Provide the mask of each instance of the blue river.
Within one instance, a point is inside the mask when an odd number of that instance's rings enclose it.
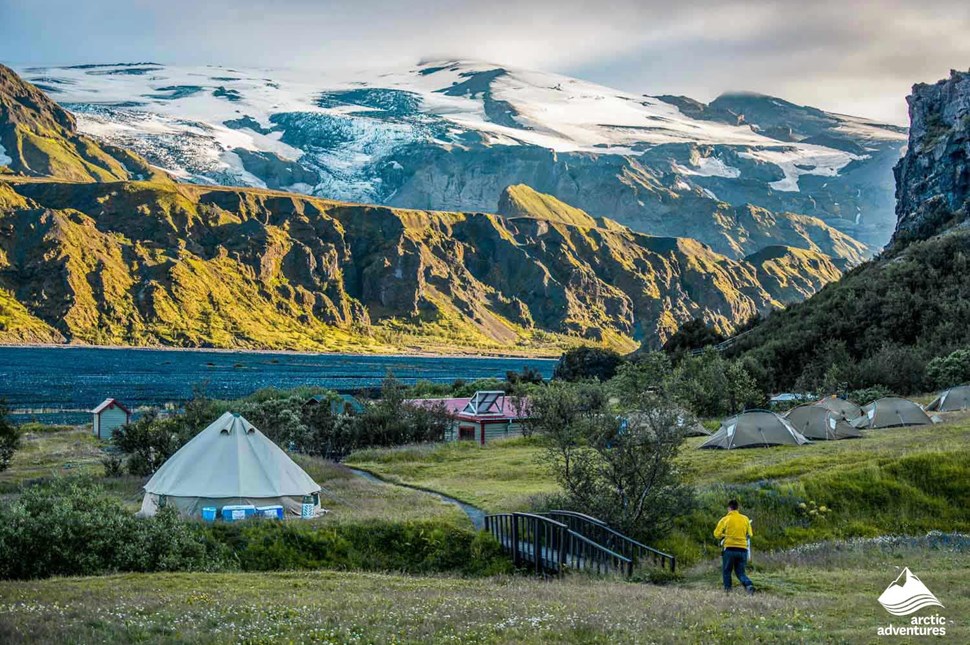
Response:
[[[304,385],[315,385],[350,393],[378,386],[388,371],[407,384],[423,379],[438,382],[451,382],[459,378],[469,381],[489,377],[504,377],[507,371],[518,371],[527,366],[537,369],[548,378],[556,362],[549,359],[386,356],[165,350],[161,349],[119,349],[72,347],[0,347],[0,396],[12,410],[14,421],[37,420],[52,423],[81,423],[91,419],[86,411],[108,397],[116,398],[131,409],[181,402],[191,398],[195,385],[204,384],[207,395],[214,398],[236,398],[266,387],[289,388]]]

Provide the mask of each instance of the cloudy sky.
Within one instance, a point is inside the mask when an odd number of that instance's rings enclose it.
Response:
[[[369,67],[406,64],[430,57],[472,58],[563,73],[642,94],[677,93],[708,101],[727,89],[758,91],[831,110],[906,123],[905,96],[914,82],[932,82],[947,75],[951,68],[970,68],[970,3],[966,0],[763,0],[759,2],[699,0],[394,0],[275,0],[0,0],[0,62],[16,65],[43,65],[152,60],[161,63],[272,67]]]

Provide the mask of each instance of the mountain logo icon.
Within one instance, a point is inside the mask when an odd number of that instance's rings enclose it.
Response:
[[[900,574],[886,589],[878,599],[879,603],[891,614],[898,616],[905,616],[929,606],[943,606],[933,593],[925,586],[923,582],[906,567]]]

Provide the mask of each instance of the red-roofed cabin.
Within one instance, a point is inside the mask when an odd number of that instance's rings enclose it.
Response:
[[[93,414],[93,434],[101,439],[111,439],[113,431],[117,428],[129,423],[131,419],[131,412],[123,405],[115,399],[108,398],[90,412]]]
[[[527,401],[516,401],[501,391],[478,391],[472,397],[462,398],[430,399],[411,399],[404,402],[409,405],[428,406],[442,405],[455,421],[445,438],[450,441],[459,440],[476,441],[483,445],[490,439],[521,435],[523,422],[528,419]]]

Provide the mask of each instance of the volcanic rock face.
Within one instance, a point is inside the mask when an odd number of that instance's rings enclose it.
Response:
[[[913,239],[924,239],[956,226],[965,226],[970,213],[970,111],[970,72],[952,71],[950,77],[933,84],[917,84],[908,98],[911,125],[908,151],[895,168],[898,224],[894,240],[897,244]]]

